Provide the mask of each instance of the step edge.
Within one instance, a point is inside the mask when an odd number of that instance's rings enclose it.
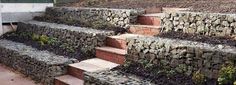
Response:
[[[117,49],[121,51],[124,51],[124,53],[122,52],[123,53],[117,52],[116,52],[109,50],[105,50],[101,48],[103,47],[95,47],[96,50],[99,50],[105,52],[109,52],[120,55],[126,55],[127,54],[127,50],[117,48],[111,47],[108,48],[110,48]],[[107,47],[109,46],[105,46]]]

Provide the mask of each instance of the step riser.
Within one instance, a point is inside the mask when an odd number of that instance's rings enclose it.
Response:
[[[145,25],[149,25],[160,26],[161,24],[161,19],[159,17],[151,16],[139,16],[138,19],[137,23],[138,22],[140,24]]]
[[[55,79],[55,85],[68,85],[70,84],[66,84],[66,83],[59,80]]]
[[[68,70],[68,74],[73,76],[82,80],[84,79],[84,71],[80,69],[69,66]]]
[[[56,77],[54,83],[54,85],[83,85],[84,83],[84,81],[77,78],[71,75],[64,75],[62,76]]]
[[[124,64],[125,60],[125,55],[121,55],[113,53],[100,50],[96,50],[96,56],[101,59],[102,59],[115,63],[120,64]]]
[[[122,39],[116,39],[108,37],[106,40],[106,45],[112,47],[122,49],[126,49],[127,48],[126,43],[126,41]]]
[[[129,33],[136,34],[144,35],[149,36],[158,35],[160,33],[161,29],[159,28],[145,27],[131,26],[128,30]]]

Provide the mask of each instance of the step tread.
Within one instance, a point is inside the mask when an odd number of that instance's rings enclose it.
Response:
[[[128,34],[124,34],[113,36],[109,36],[110,38],[121,39],[126,40],[124,39],[135,37],[139,37],[143,35],[134,34],[130,34],[126,33]]]
[[[113,53],[121,55],[126,55],[127,53],[127,51],[123,49],[114,48],[112,47],[105,46],[103,47],[96,47],[96,50],[99,50]]]
[[[75,77],[74,77],[70,75],[65,75],[61,76],[54,78],[69,85],[83,85],[84,81]]]
[[[94,59],[90,59],[82,61],[81,62],[92,64],[100,67],[105,68],[111,69],[120,65],[109,61],[107,61],[102,59],[96,58],[92,58]]]
[[[102,70],[106,70],[106,68],[103,68],[89,63],[83,62],[78,62],[80,63],[69,64],[70,67],[74,67],[75,68],[80,69],[87,72],[93,72]]]

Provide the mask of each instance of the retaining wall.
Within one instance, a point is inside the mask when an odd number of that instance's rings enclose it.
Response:
[[[236,55],[236,48],[224,45],[213,45],[204,43],[174,39],[161,38],[157,37],[152,37],[148,38],[140,38],[128,39],[128,53],[127,58],[126,58],[128,62],[130,61],[140,63],[144,61],[150,62],[149,63],[149,65],[157,65],[167,69],[172,69],[177,71],[178,72],[190,75],[195,72],[199,70],[206,76],[210,78],[217,78],[219,69],[220,69],[223,64],[229,63],[233,62],[235,65]]]
[[[197,33],[205,35],[214,36],[235,36],[236,32],[236,19],[235,14],[229,14],[211,13],[204,13],[186,12],[179,12],[175,13],[166,13],[165,16],[162,17],[162,27],[163,27],[162,31],[178,31],[188,33]]]
[[[82,8],[64,7],[50,7],[46,9],[46,12],[45,17],[49,17],[49,19],[56,19],[64,23],[73,24],[79,24],[94,23],[103,22],[99,24],[102,24],[107,23],[111,25],[113,25],[117,27],[127,28],[130,23],[135,23],[138,15],[139,15],[145,12],[143,10],[125,9],[118,9],[100,8]],[[93,25],[95,24],[91,24]]]
[[[39,43],[43,46],[46,46],[44,50],[48,50],[57,54],[67,55],[67,57],[71,58],[75,58],[81,60],[87,59],[95,57],[95,47],[105,46],[104,45],[106,44],[104,42],[107,36],[114,35],[114,31],[106,31],[98,30],[87,28],[77,27],[60,24],[43,22],[33,21],[29,21],[25,22],[22,22],[18,24],[18,28],[16,32],[17,35],[12,37],[18,38],[22,40],[22,42],[32,41],[34,42],[38,42],[38,41],[33,39],[41,36],[42,38],[43,39],[39,38]],[[40,43],[43,42],[45,41],[48,43]],[[30,35],[28,36],[23,36],[25,35]],[[54,47],[55,48],[50,48],[50,47]]]
[[[47,51],[40,51],[29,46],[27,46],[21,43],[17,43],[7,40],[0,40],[0,63],[2,63],[13,68],[30,77],[38,83],[40,82],[41,83],[44,85],[54,85],[54,77],[63,75],[67,73],[67,65],[73,63],[78,61],[73,59],[64,58],[64,56],[59,56],[54,54]]]
[[[134,75],[128,75],[121,73],[123,72],[117,71],[112,71],[106,70],[108,71],[91,72],[93,73],[87,72],[85,73],[84,84],[85,85],[121,85],[125,84],[134,85],[156,85],[152,83],[146,79],[138,77]]]

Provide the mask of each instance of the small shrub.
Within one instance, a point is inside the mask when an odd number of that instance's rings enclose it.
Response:
[[[228,65],[230,66],[224,66],[220,69],[219,74],[219,76],[218,81],[219,85],[233,85],[236,79],[236,68],[232,65]]]
[[[205,74],[200,73],[200,71],[198,71],[194,73],[192,77],[193,80],[195,84],[199,85],[203,85],[206,79],[204,75]]]
[[[33,34],[32,36],[32,40],[37,41],[39,40],[39,35]]]

